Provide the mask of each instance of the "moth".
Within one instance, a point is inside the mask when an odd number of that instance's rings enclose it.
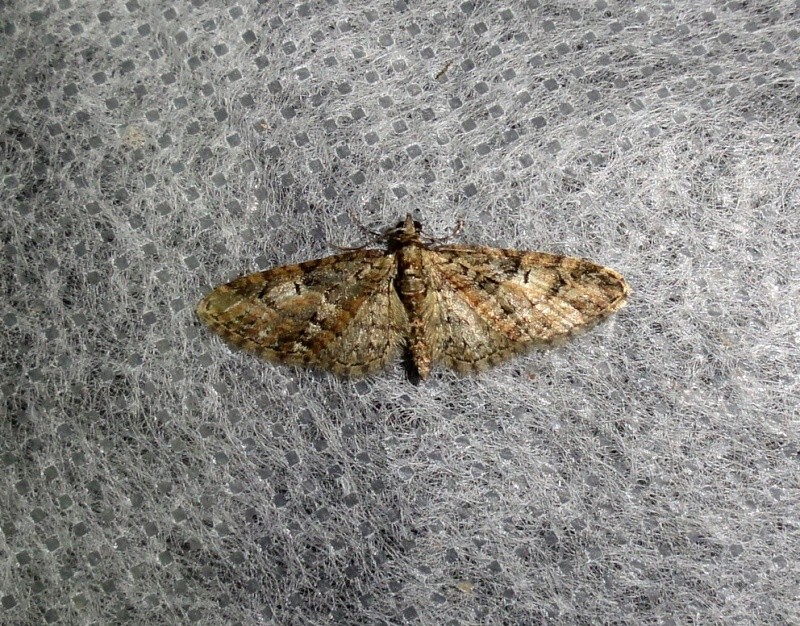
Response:
[[[630,288],[622,276],[614,270],[583,259],[561,255],[478,246],[437,244],[423,241],[420,224],[410,216],[378,237],[385,249],[358,249],[323,258],[246,275],[213,289],[196,307],[201,320],[226,340],[273,362],[314,367],[350,377],[361,377],[382,369],[391,361],[405,353],[418,376],[425,380],[436,363],[463,373],[480,371],[536,346],[551,344],[589,327],[624,306]]]

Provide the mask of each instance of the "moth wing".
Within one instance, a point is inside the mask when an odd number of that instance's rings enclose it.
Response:
[[[447,246],[429,250],[428,264],[437,295],[436,314],[442,331],[436,339],[433,358],[446,366],[462,372],[481,370],[534,347],[553,343],[592,326],[624,305],[629,289],[623,277],[615,271],[583,259],[544,253],[469,246]]]
[[[408,318],[393,286],[397,266],[394,255],[377,250],[361,250],[245,275],[215,289],[197,305],[198,316],[212,329],[228,341],[270,360],[282,363],[313,366],[347,376],[361,376],[378,370],[402,352],[408,327]]]

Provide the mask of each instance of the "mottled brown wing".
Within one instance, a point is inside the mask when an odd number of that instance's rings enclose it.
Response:
[[[375,249],[351,252],[247,275],[216,288],[198,304],[197,313],[206,324],[227,340],[270,360],[288,364],[313,366],[347,376],[360,376],[376,371],[402,352],[409,320],[392,284],[397,270],[395,256]]]
[[[624,305],[629,288],[622,276],[615,271],[582,259],[543,253],[468,246],[448,246],[427,250],[427,262],[437,294],[436,312],[441,330],[432,357],[446,366],[462,372],[481,370],[533,347],[552,343],[590,327]]]

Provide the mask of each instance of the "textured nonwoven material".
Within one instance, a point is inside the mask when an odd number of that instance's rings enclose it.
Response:
[[[800,242],[799,11],[796,2],[382,2],[249,3],[58,0],[2,4],[0,50],[0,288],[0,624],[534,624],[567,625],[796,624],[800,622],[800,427]],[[451,241],[581,256],[621,272],[632,286],[628,305],[595,330],[553,350],[537,351],[472,377],[436,369],[426,382],[411,382],[401,361],[360,382],[268,363],[231,348],[198,322],[194,306],[213,287],[243,274],[367,245],[409,212],[436,238],[464,226]]]

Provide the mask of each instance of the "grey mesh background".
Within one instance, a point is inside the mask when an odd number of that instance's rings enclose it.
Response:
[[[3,3],[0,93],[2,226],[2,379],[0,543],[0,622],[4,624],[798,624],[799,603],[799,218],[800,6],[790,1],[720,2],[346,2],[248,3],[53,0]],[[425,384],[412,385],[400,363],[359,383],[277,366],[233,350],[199,324],[192,309],[209,288],[243,273],[323,256],[340,246],[370,243],[355,219],[376,230],[394,224],[410,211],[437,237],[465,222],[457,241],[580,255],[622,271],[633,287],[630,304],[603,326],[555,350],[536,352],[473,378],[439,370]]]

